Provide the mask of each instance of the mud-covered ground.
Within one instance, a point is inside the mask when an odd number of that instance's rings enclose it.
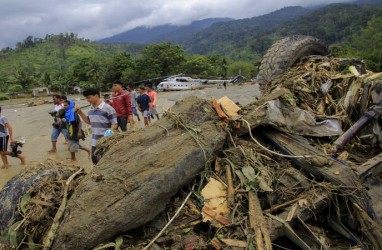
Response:
[[[53,109],[53,104],[47,104],[31,107],[27,107],[26,103],[34,99],[19,99],[17,100],[6,101],[0,102],[2,112],[9,120],[14,130],[15,139],[22,136],[26,139],[26,143],[22,149],[23,153],[27,158],[27,163],[33,163],[40,162],[48,158],[64,162],[71,154],[67,151],[64,138],[60,136],[57,144],[58,152],[54,154],[46,153],[51,147],[51,141],[50,137],[53,118],[47,113]],[[219,98],[226,95],[234,101],[244,105],[250,103],[254,98],[260,94],[258,85],[247,84],[238,86],[228,85],[227,90],[211,87],[199,90],[193,91],[158,92],[158,111],[161,112],[171,107],[175,102],[187,96],[194,95],[203,98],[209,99],[213,96]],[[8,158],[11,165],[10,169],[0,169],[0,189],[4,186],[7,181],[22,170],[22,166],[17,158]],[[90,167],[91,163],[85,151],[80,151],[77,155],[78,162],[76,164],[81,166]],[[72,99],[80,106],[87,105],[87,103],[82,96],[68,96]],[[89,136],[86,140],[80,143],[84,146],[90,147],[90,140]],[[138,122],[138,128],[143,128],[143,121]],[[45,99],[49,100],[52,98],[48,97]]]

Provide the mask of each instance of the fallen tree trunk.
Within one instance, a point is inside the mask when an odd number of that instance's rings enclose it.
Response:
[[[218,118],[210,103],[192,96],[179,102],[159,121],[150,127],[132,134],[120,141],[108,151],[94,168],[94,173],[82,181],[69,201],[64,218],[57,233],[56,239],[53,245],[53,249],[88,249],[129,230],[144,225],[165,209],[171,198],[181,187],[187,184],[195,178],[215,156],[216,151],[222,149],[227,133],[218,124]]]

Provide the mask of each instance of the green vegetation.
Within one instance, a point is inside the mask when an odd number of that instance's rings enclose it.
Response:
[[[180,42],[185,48],[187,53],[193,54],[197,53],[200,54],[217,53],[230,58],[236,61],[249,61],[255,63],[259,61],[261,57],[271,45],[275,41],[285,36],[297,34],[315,36],[322,40],[333,49],[333,53],[337,56],[346,56],[359,57],[365,59],[370,69],[376,71],[381,71],[381,43],[382,25],[381,21],[382,15],[382,4],[368,5],[342,4],[332,4],[310,12],[305,9],[294,7],[287,8],[259,17],[216,24],[209,28],[197,34],[194,38]],[[286,19],[288,15],[295,18]]]
[[[0,53],[0,91],[10,93],[27,92],[37,86],[45,86],[54,91],[59,91],[67,93],[73,92],[73,87],[78,86],[85,88],[94,86],[104,90],[109,90],[113,81],[120,78],[127,83],[132,83],[140,80],[176,74],[184,72],[198,76],[226,76],[228,59],[217,55],[206,56],[202,55],[196,56],[186,56],[183,49],[178,45],[174,45],[169,42],[145,46],[138,55],[133,55],[120,48],[128,46],[104,44],[97,43],[82,39],[78,39],[74,34],[59,35],[50,35],[43,39],[35,39],[29,36],[24,41],[17,44],[15,49],[5,48]]]
[[[184,41],[179,45],[169,42],[147,45],[141,45],[124,43],[114,44],[103,44],[79,38],[74,34],[48,35],[43,39],[28,36],[24,41],[17,43],[15,48],[5,48],[0,51],[0,91],[4,93],[26,92],[37,86],[45,86],[54,91],[71,92],[74,86],[87,87],[96,86],[104,90],[110,89],[110,83],[116,79],[121,79],[127,83],[132,83],[145,79],[160,77],[182,73],[196,77],[220,77],[226,79],[239,74],[249,79],[256,75],[262,56],[275,40],[288,35],[299,34],[316,36],[328,44],[333,56],[354,57],[365,59],[370,70],[382,72],[382,5],[365,5],[333,4],[311,12],[299,7],[286,8],[264,16],[216,24],[200,32],[190,40]]]
[[[10,98],[7,94],[3,93],[0,93],[0,101],[5,100],[9,100]]]

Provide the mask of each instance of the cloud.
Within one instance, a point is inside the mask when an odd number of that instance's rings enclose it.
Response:
[[[303,0],[271,0],[263,1],[243,0],[147,0],[131,0],[127,1],[121,0],[60,0],[0,0],[0,31],[2,35],[0,41],[0,48],[8,46],[14,47],[15,43],[23,40],[30,35],[43,38],[47,34],[56,34],[70,32],[78,34],[78,36],[94,40],[110,36],[142,25],[147,26],[153,26],[171,23],[179,25],[187,24],[194,20],[198,20],[211,17],[229,17],[237,19],[261,15],[288,6],[307,6],[311,4]],[[314,4],[327,4],[339,1],[331,0],[316,0]],[[353,0],[344,0],[341,2],[349,2]]]

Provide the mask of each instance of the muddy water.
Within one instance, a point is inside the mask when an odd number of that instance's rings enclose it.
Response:
[[[57,142],[58,151],[56,154],[50,154],[46,152],[51,148],[50,136],[51,132],[52,117],[47,113],[53,108],[53,104],[46,104],[34,107],[26,107],[24,103],[31,100],[18,100],[10,102],[0,102],[0,106],[2,106],[2,113],[7,116],[13,128],[14,132],[15,138],[22,136],[27,140],[22,150],[27,159],[28,164],[35,164],[49,158],[59,161],[64,161],[70,156],[61,134]],[[175,101],[180,100],[186,96],[195,95],[199,97],[209,99],[213,96],[219,98],[226,95],[234,101],[245,105],[254,100],[259,94],[258,86],[254,85],[234,86],[228,85],[227,90],[221,89],[217,89],[214,87],[193,91],[162,92],[158,93],[158,111],[160,112],[171,107]],[[9,157],[8,159],[11,165],[10,169],[0,169],[0,189],[4,186],[6,182],[25,168],[20,165],[20,161],[16,158]],[[91,163],[85,151],[81,151],[77,153],[78,165],[86,167],[90,167]],[[74,96],[73,98],[80,106],[88,104],[85,100],[78,100],[79,96]],[[81,142],[82,146],[90,147],[90,138],[88,137],[85,141]],[[138,125],[138,129],[143,127],[143,120]]]

